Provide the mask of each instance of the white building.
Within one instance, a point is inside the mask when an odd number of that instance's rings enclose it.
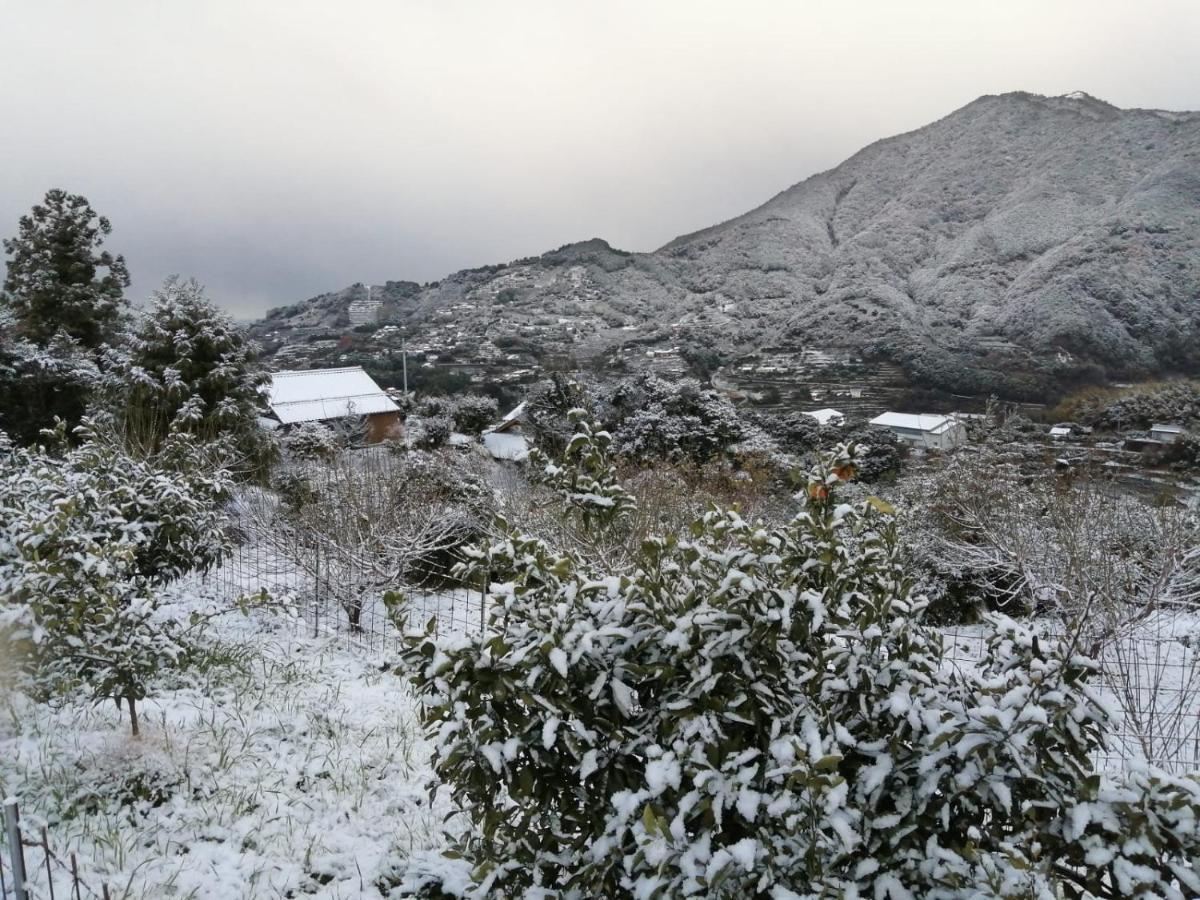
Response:
[[[1049,435],[1054,439],[1061,439],[1070,436],[1072,433],[1072,429],[1067,426],[1052,426],[1049,431]]]
[[[869,424],[873,428],[890,431],[899,439],[910,446],[947,451],[966,442],[967,434],[964,424],[951,416],[931,414],[912,414],[887,412],[872,419]]]
[[[839,426],[843,425],[845,418],[843,413],[835,409],[829,408],[826,408],[817,410],[804,412],[803,414],[814,419],[822,426],[830,425]]]
[[[280,424],[286,426],[302,423],[364,417],[367,421],[367,441],[375,442],[394,435],[401,427],[399,406],[360,366],[333,369],[295,370],[272,373],[267,392],[269,409]]]
[[[528,453],[528,446],[522,428],[526,403],[522,402],[505,416],[500,423],[485,432],[482,437],[484,447],[495,460],[522,460]]]
[[[1152,424],[1150,431],[1150,438],[1166,443],[1173,443],[1185,430],[1182,426],[1175,424]]]

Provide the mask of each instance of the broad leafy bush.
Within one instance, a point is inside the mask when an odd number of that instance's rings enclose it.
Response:
[[[837,483],[854,475],[857,452],[844,446],[808,475],[805,509],[785,527],[771,530],[713,509],[696,524],[689,539],[649,539],[638,570],[618,576],[594,570],[588,562],[512,532],[473,554],[470,569],[491,574],[491,616],[484,636],[437,639],[432,631],[408,636],[406,658],[426,705],[437,773],[475,825],[455,840],[454,855],[467,861],[476,896],[589,897],[1041,897],[1194,896],[1200,887],[1195,871],[1200,791],[1193,782],[1147,773],[1112,782],[1090,769],[1110,715],[1087,684],[1095,666],[1072,647],[1045,642],[1010,620],[994,616],[983,671],[960,673],[946,661],[939,633],[921,623],[924,600],[911,594],[886,503],[873,499],[856,506],[837,502]],[[424,877],[425,890],[438,891],[437,878]]]
[[[454,428],[459,432],[470,435],[478,435],[497,420],[499,413],[498,403],[494,397],[466,395],[456,399],[453,409]]]
[[[162,668],[176,664],[191,645],[188,624],[161,615],[159,586],[186,572],[213,562],[226,547],[218,503],[227,485],[223,474],[208,475],[195,465],[197,449],[180,437],[155,461],[131,459],[114,446],[85,431],[81,445],[61,455],[39,448],[12,451],[0,464],[0,655],[17,664],[27,691],[46,698],[81,689],[94,697],[127,704],[136,734],[136,703],[145,698],[149,682]]]

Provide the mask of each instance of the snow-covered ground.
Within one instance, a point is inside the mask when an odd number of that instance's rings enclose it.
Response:
[[[117,898],[216,898],[308,896],[326,898],[389,896],[407,859],[437,849],[447,805],[440,794],[431,800],[427,787],[429,753],[406,680],[381,670],[380,661],[328,639],[311,639],[284,619],[248,621],[239,617],[220,626],[218,648],[224,659],[173,678],[143,705],[141,738],[130,737],[127,721],[113,705],[68,704],[54,709],[13,696],[0,701],[0,795],[18,797],[28,834],[48,824],[51,846],[62,860],[77,852],[84,882],[96,889],[106,880]],[[57,897],[68,896],[66,869],[58,869]],[[34,884],[46,897],[44,868],[35,870]],[[41,850],[29,851],[31,869],[42,861]]]

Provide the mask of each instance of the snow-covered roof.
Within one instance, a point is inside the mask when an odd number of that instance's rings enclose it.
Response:
[[[483,434],[483,440],[484,446],[492,457],[496,459],[519,460],[524,458],[528,452],[528,447],[523,435],[493,431]]]
[[[1151,432],[1173,433],[1178,434],[1183,433],[1184,429],[1183,426],[1176,424],[1153,424],[1150,429]]]
[[[290,424],[399,411],[399,407],[360,366],[333,369],[284,371],[272,373],[268,393],[268,405],[282,424]]]
[[[825,408],[817,410],[804,412],[804,415],[808,416],[816,420],[819,424],[824,425],[828,424],[833,421],[844,421],[844,414],[840,411],[830,408]]]
[[[507,414],[503,418],[500,423],[495,426],[490,430],[493,432],[500,433],[506,431],[519,424],[523,416],[527,404],[523,401]]]
[[[949,416],[930,414],[911,414],[891,412],[886,412],[870,420],[869,425],[890,428],[898,428],[929,433],[940,434],[956,424],[955,420]]]
[[[1052,436],[1066,436],[1071,434],[1071,428],[1063,426],[1055,426],[1050,428],[1049,434]]]

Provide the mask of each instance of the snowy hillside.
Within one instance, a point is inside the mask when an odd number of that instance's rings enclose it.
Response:
[[[682,330],[695,340],[743,353],[780,345],[857,346],[884,354],[921,379],[979,393],[998,388],[1027,395],[1072,381],[1200,368],[1200,114],[1121,109],[1078,92],[1057,99],[1022,93],[986,96],[926,127],[872,144],[833,170],[812,176],[741,217],[673,240],[655,253],[626,254],[598,239],[569,245],[538,257],[456,273],[437,283],[390,282],[371,290],[387,318],[421,328],[450,320],[468,336],[515,337],[559,318],[576,323],[580,355],[632,341],[666,341]],[[285,338],[298,329],[350,327],[349,305],[367,295],[363,285],[273,312],[255,331]]]

